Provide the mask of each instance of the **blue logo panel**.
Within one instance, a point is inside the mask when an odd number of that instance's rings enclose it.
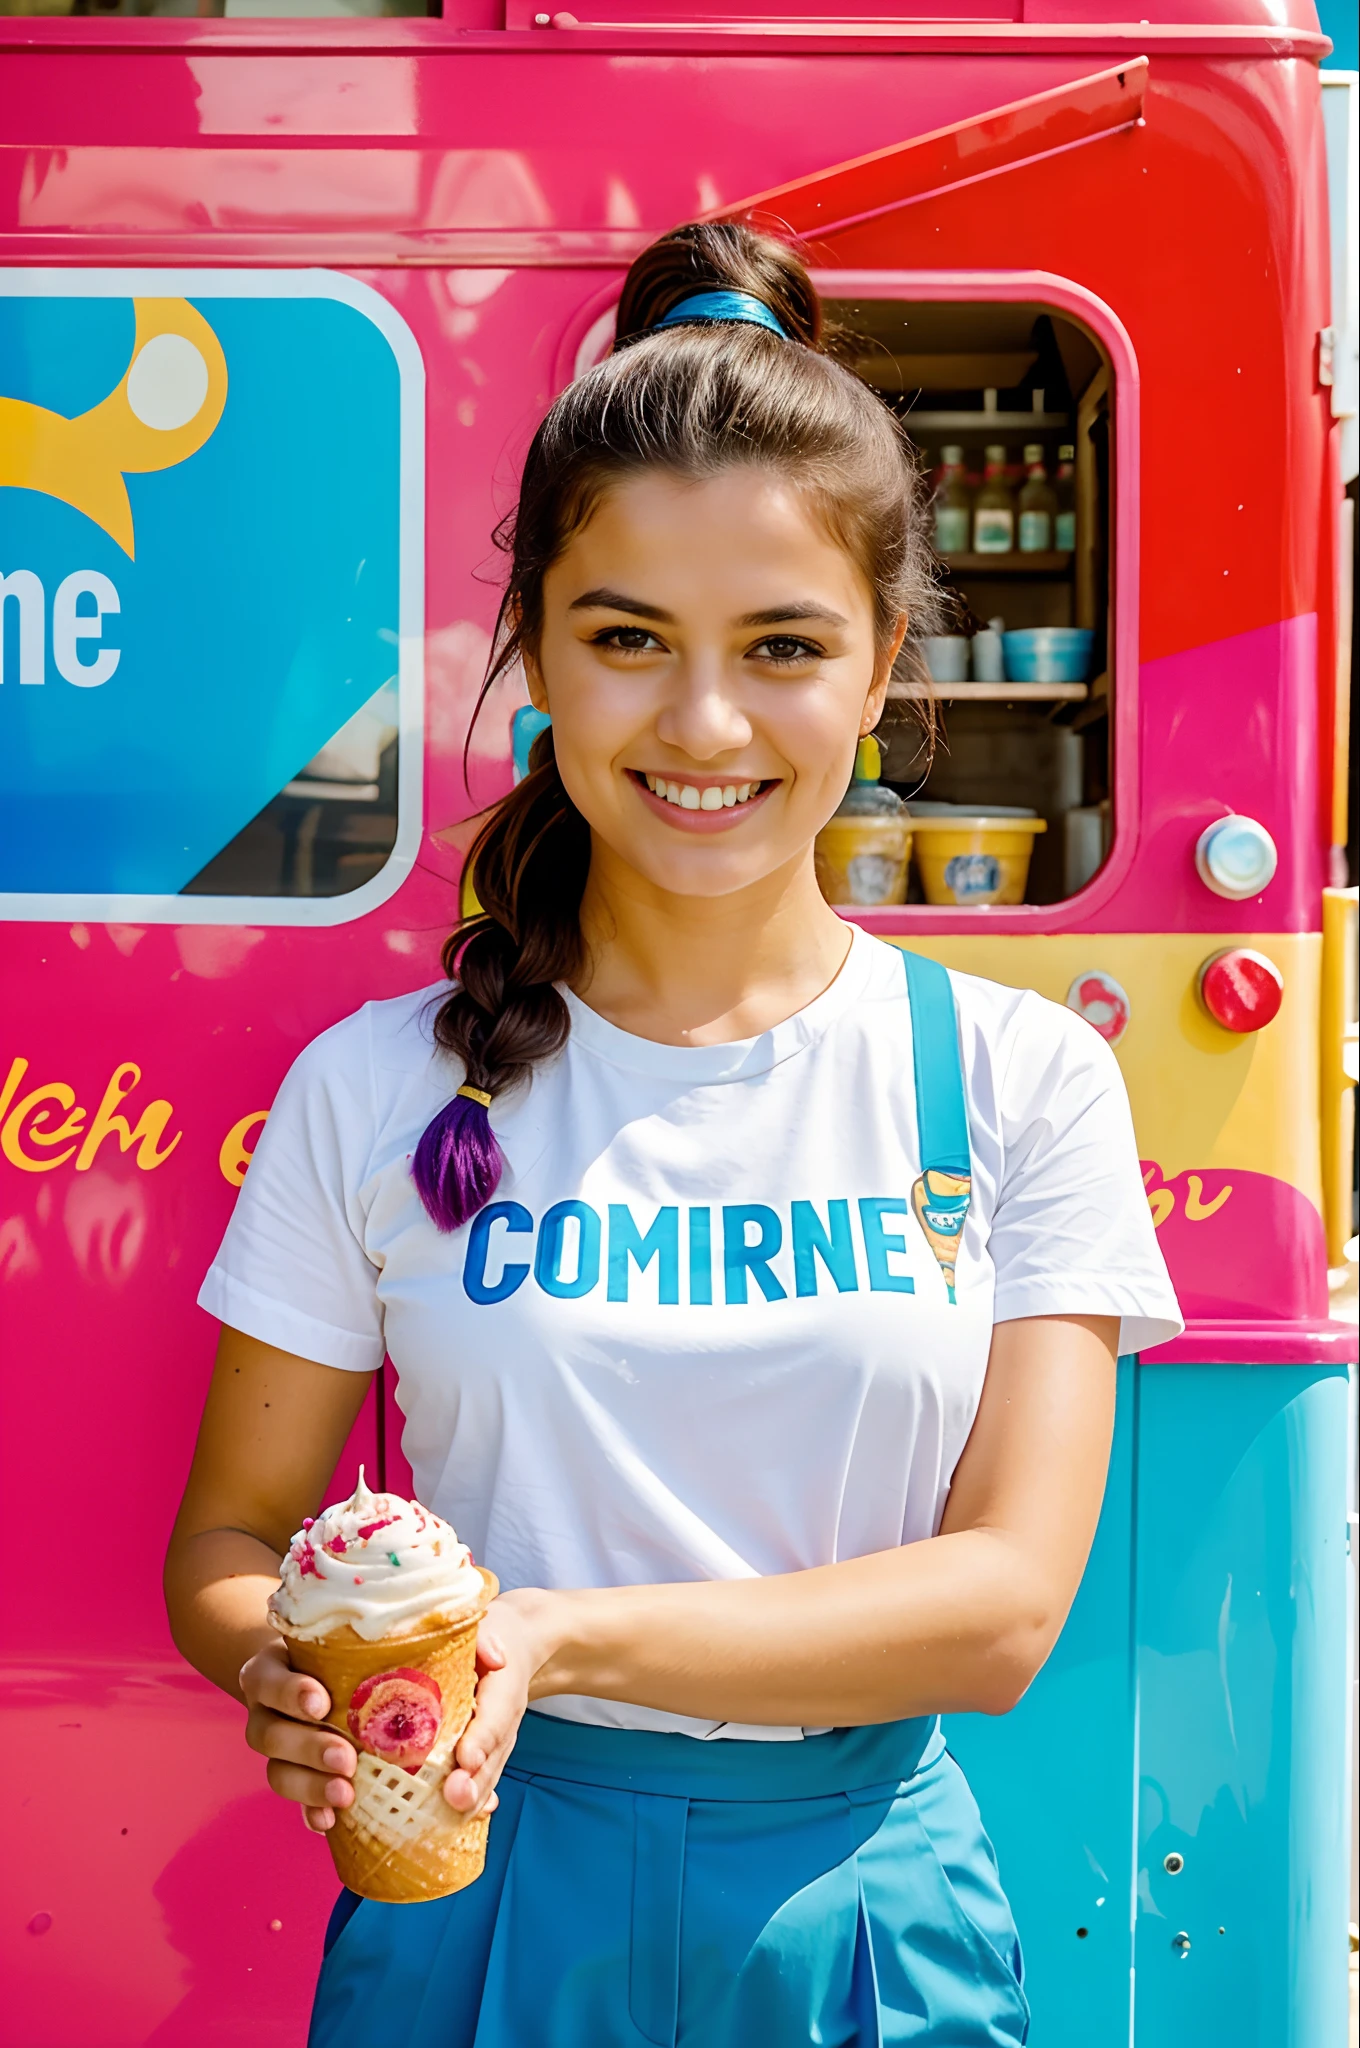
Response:
[[[78,272],[28,285],[11,273],[0,320],[0,891],[174,896],[381,690],[389,701],[420,619],[410,617],[412,527],[402,445],[411,446],[409,403],[403,416],[403,375],[420,383],[416,346],[392,310],[346,279],[289,286],[288,276],[217,284],[204,274],[129,273],[126,293],[82,286]]]

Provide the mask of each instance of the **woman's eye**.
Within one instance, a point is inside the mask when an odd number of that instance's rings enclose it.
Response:
[[[641,652],[660,645],[655,636],[646,629],[634,626],[620,626],[606,629],[594,637],[594,645],[626,652]]]
[[[759,643],[753,652],[776,664],[791,664],[819,659],[823,653],[822,648],[807,640],[792,636],[779,635],[768,637]]]

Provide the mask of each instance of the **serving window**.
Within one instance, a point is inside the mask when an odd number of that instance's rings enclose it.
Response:
[[[1110,359],[1094,335],[1068,313],[1036,302],[846,298],[828,300],[827,313],[841,331],[838,350],[904,421],[926,483],[939,570],[940,614],[928,636],[915,632],[897,667],[879,736],[884,746],[882,781],[906,804],[914,842],[905,900],[981,908],[1000,902],[1054,903],[1078,894],[1104,864],[1113,835],[1111,716],[1114,702],[1112,540],[1114,387]],[[922,701],[932,698],[937,729],[933,749],[922,731]],[[943,880],[952,857],[954,884]]]

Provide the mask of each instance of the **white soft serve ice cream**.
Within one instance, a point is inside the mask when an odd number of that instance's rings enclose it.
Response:
[[[289,1634],[302,1640],[319,1640],[347,1625],[368,1641],[470,1616],[483,1596],[484,1580],[450,1526],[424,1507],[394,1494],[370,1492],[361,1469],[358,1484],[350,1500],[332,1505],[294,1535],[281,1567],[281,1584],[269,1601],[270,1617]]]

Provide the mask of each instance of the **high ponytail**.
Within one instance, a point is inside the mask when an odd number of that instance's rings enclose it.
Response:
[[[787,245],[731,222],[701,222],[679,227],[645,249],[630,268],[619,303],[613,349],[620,352],[652,330],[680,301],[697,292],[714,288],[744,292],[762,301],[789,338],[815,350],[822,344],[824,323],[820,299],[803,265]]]
[[[825,353],[821,304],[802,262],[785,244],[733,223],[697,223],[676,230],[645,250],[630,270],[620,301],[614,353],[558,396],[529,446],[517,509],[496,533],[510,566],[479,710],[491,686],[540,644],[544,576],[613,485],[652,466],[695,482],[744,463],[791,477],[865,576],[873,594],[875,634],[880,649],[890,646],[905,611],[914,641],[933,630],[938,613],[920,481],[911,449],[891,412],[850,370]],[[459,1228],[493,1197],[505,1167],[487,1106],[563,1048],[570,1016],[558,985],[574,982],[585,964],[580,911],[590,860],[590,832],[557,773],[550,728],[535,739],[529,775],[493,811],[468,856],[481,913],[459,924],[443,950],[443,967],[455,986],[435,1015],[434,1039],[464,1067],[463,1087],[425,1129],[413,1160],[413,1177],[430,1217],[444,1232]],[[780,329],[690,313],[684,302],[707,291],[746,293],[772,314]],[[922,677],[925,665],[909,652],[896,673]],[[656,332],[658,323],[679,307],[681,320]]]

